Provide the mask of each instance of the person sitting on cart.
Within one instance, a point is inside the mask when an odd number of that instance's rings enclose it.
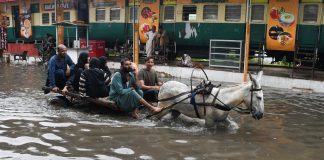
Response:
[[[121,66],[120,71],[117,72],[113,75],[111,84],[110,89],[109,96],[110,100],[114,101],[121,110],[127,112],[131,112],[134,118],[138,118],[139,106],[141,104],[145,107],[149,109],[153,112],[160,112],[162,108],[155,107],[142,98],[143,97],[143,93],[137,85],[136,82],[134,74],[132,72],[131,61],[127,58],[125,58],[121,60]]]
[[[63,89],[65,85],[67,80],[71,75],[71,73],[73,73],[73,70],[75,65],[71,58],[67,55],[67,49],[65,45],[61,44],[59,45],[58,46],[58,54],[53,56],[49,61],[48,66],[48,76],[46,82],[46,86],[51,88],[52,91],[56,92],[60,89]],[[45,91],[45,95],[46,94],[50,91]]]
[[[64,94],[68,91],[72,89],[73,91],[78,92],[79,90],[79,83],[80,77],[82,73],[85,69],[89,69],[89,54],[85,52],[81,52],[78,58],[78,61],[74,68],[74,74],[72,74],[66,83],[66,84],[62,92]]]
[[[106,88],[107,86],[108,94],[110,89],[109,83],[111,82],[111,72],[108,66],[108,58],[106,56],[102,56],[100,57],[99,58],[100,62],[100,66],[99,68],[103,71],[104,71],[107,77],[106,81],[105,82]]]
[[[144,95],[144,99],[151,102],[156,102],[158,99],[158,95],[160,87],[162,84],[162,83],[159,79],[157,73],[153,68],[154,64],[154,58],[152,57],[147,57],[145,60],[145,65],[146,67],[140,70],[138,74],[138,79],[139,85],[143,91]]]
[[[107,76],[103,70],[99,69],[100,65],[100,61],[98,58],[94,57],[92,58],[91,59],[89,65],[89,69],[84,70],[81,75],[80,77],[79,86],[79,92],[81,96],[87,96],[93,98],[98,98],[107,97],[108,95],[108,93],[105,82],[107,78]]]

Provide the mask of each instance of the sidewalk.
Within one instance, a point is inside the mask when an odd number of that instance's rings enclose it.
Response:
[[[262,80],[262,86],[286,89],[290,89],[295,91],[311,93],[312,92],[317,92],[324,93],[324,72],[320,71],[315,72],[316,77],[314,79],[316,80],[310,80],[309,76],[311,75],[311,71],[305,71],[305,73],[299,74],[297,75],[303,78],[308,78],[308,80],[304,79],[290,78],[291,73],[291,69],[289,68],[267,67],[263,67],[264,74]],[[223,82],[240,83],[243,81],[243,73],[227,69],[219,68],[212,68],[208,67],[208,63],[202,63],[205,67],[204,69],[210,80],[215,81]],[[153,68],[157,71],[174,77],[185,78],[189,79],[194,68],[182,67],[178,67],[177,64],[178,62],[173,61],[168,63],[167,65],[161,64],[156,64]],[[109,67],[113,69],[119,69],[120,66],[119,59],[116,58],[110,59]],[[254,66],[250,66],[249,72],[256,74],[258,69]],[[194,74],[202,78],[204,77],[201,71],[197,70]],[[140,59],[139,69],[143,68],[144,60]]]

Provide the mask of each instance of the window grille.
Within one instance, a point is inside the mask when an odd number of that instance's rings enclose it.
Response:
[[[175,17],[175,13],[174,10],[175,12],[175,7],[173,6],[165,6],[164,9],[164,21],[174,21]]]
[[[217,20],[218,18],[218,6],[216,5],[205,5],[203,11],[203,20]]]
[[[64,21],[70,21],[70,12],[65,12],[63,13]]]
[[[240,21],[241,17],[241,5],[227,5],[225,9],[225,21]]]
[[[251,21],[254,22],[260,22],[264,21],[264,16],[265,6],[263,5],[254,5],[252,6]]]
[[[56,21],[55,12],[52,12],[51,17],[52,23],[56,23]]]
[[[308,4],[310,5],[305,5],[304,7],[303,18],[303,22],[310,23],[315,23],[317,22],[318,14],[318,5],[314,4]]]
[[[197,8],[196,6],[192,6],[186,5],[188,6],[183,6],[182,20],[185,21],[195,21],[196,19],[196,17],[197,13],[196,15]]]
[[[49,13],[43,13],[42,16],[42,24],[49,24],[49,19],[50,21],[49,17]]]
[[[96,21],[105,21],[105,9],[103,8],[97,8],[96,11]]]
[[[120,8],[111,8],[110,11],[110,21],[119,21],[120,19]]]

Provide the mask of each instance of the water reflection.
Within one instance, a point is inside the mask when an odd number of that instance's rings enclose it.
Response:
[[[303,94],[296,92],[264,87],[264,93],[266,116],[258,122],[249,116],[243,116],[234,112],[230,114],[241,127],[234,133],[225,129],[209,130],[199,127],[184,127],[180,124],[162,125],[150,120],[138,120],[108,112],[103,114],[93,113],[71,108],[57,108],[48,105],[45,97],[40,89],[46,76],[43,68],[39,66],[24,66],[18,65],[12,66],[0,64],[0,159],[106,159],[184,159],[188,160],[195,159],[321,159],[324,155],[322,148],[324,141],[324,122],[322,118],[324,114],[324,94]],[[180,80],[188,84],[190,80]]]

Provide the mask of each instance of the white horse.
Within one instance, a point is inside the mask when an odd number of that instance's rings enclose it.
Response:
[[[264,113],[264,104],[263,93],[260,81],[263,73],[261,70],[255,79],[250,75],[249,77],[251,81],[243,83],[239,85],[225,88],[213,88],[210,95],[205,95],[204,100],[202,94],[197,94],[195,97],[195,102],[197,104],[197,114],[192,104],[190,104],[191,97],[190,94],[190,88],[185,84],[175,81],[169,81],[162,85],[158,97],[159,99],[158,106],[165,109],[156,116],[156,117],[162,120],[170,120],[179,119],[185,122],[196,123],[208,127],[214,127],[218,125],[222,125],[226,127],[237,129],[238,125],[232,119],[229,115],[229,110],[235,110],[241,113],[245,112],[251,114],[253,118],[258,120],[262,118]],[[240,104],[247,109],[239,108]],[[201,105],[203,103],[208,106]],[[182,93],[188,93],[186,94],[180,94]]]

